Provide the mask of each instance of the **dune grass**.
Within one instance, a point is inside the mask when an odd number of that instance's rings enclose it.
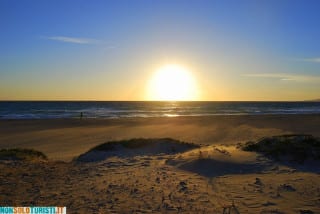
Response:
[[[145,155],[170,154],[174,154],[201,147],[195,144],[181,141],[169,138],[133,138],[133,139],[114,141],[107,142],[96,146],[84,153],[75,158],[74,157],[74,161],[85,162],[90,162],[101,161],[106,159],[111,156],[126,157],[131,157]]]
[[[33,150],[35,149],[29,149],[15,148],[13,149],[1,149],[0,152],[0,160],[24,160],[31,161],[42,160],[46,160],[48,159],[46,155],[43,153],[39,151]]]
[[[283,157],[288,157],[294,161],[303,163],[306,159],[313,159],[320,160],[320,139],[316,138],[311,135],[303,135],[301,134],[297,135],[285,135],[262,138],[256,142],[249,141],[241,148],[246,151],[253,151],[258,152],[273,158],[279,160]]]
[[[199,147],[198,145],[173,139],[169,138],[134,138],[132,139],[116,141],[112,141],[101,144],[89,150],[92,151],[109,151],[114,149],[116,145],[120,145],[128,149],[137,149],[145,147],[153,144],[159,142],[166,142],[184,145],[189,147],[191,148],[195,148]]]

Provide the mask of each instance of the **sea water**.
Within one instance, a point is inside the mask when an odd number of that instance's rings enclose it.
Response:
[[[191,116],[229,115],[246,115],[269,114],[320,114],[320,102],[162,102],[140,101],[0,101],[0,119],[39,119],[62,118],[79,118],[82,112],[83,118],[111,118],[146,117],[168,117]]]

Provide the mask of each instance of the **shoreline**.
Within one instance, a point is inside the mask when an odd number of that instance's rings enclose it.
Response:
[[[188,118],[209,117],[234,117],[232,116],[239,117],[248,117],[252,116],[253,117],[268,116],[272,117],[273,116],[309,116],[313,115],[316,116],[320,116],[320,113],[272,113],[250,114],[244,114],[238,113],[240,114],[214,114],[192,115],[186,115],[154,116],[131,116],[126,117],[122,116],[116,117],[86,117],[84,116],[83,118],[77,117],[46,118],[0,118],[0,122],[3,121],[30,121],[53,120],[51,121],[60,120],[94,120],[98,121],[102,120],[124,120],[129,119],[127,120],[133,119],[131,120],[138,119],[146,119],[177,118]]]
[[[15,122],[46,121],[62,121],[66,122],[73,121],[87,121],[91,122],[108,121],[117,121],[126,120],[130,121],[151,120],[159,119],[157,120],[168,120],[173,119],[171,120],[180,119],[187,119],[192,118],[197,119],[202,118],[206,118],[208,119],[218,117],[216,118],[245,117],[267,117],[271,118],[288,117],[314,117],[312,116],[320,117],[320,113],[304,113],[302,114],[228,114],[206,115],[195,115],[181,116],[177,116],[145,117],[119,117],[115,118],[109,117],[93,118],[87,117],[89,118],[83,117],[82,119],[77,117],[71,118],[38,118],[16,119],[1,119],[0,117],[0,123],[3,122]]]
[[[260,102],[258,101],[254,102],[248,101],[244,102],[240,101],[220,102],[165,102],[167,101],[159,102],[144,101],[136,102],[112,102],[108,101],[102,102],[53,102],[19,102],[3,103],[0,107],[0,120],[13,119],[73,119],[77,119],[81,117],[92,119],[111,119],[134,118],[150,118],[173,117],[189,117],[231,116],[262,115],[280,115],[303,114],[320,114],[320,102]]]

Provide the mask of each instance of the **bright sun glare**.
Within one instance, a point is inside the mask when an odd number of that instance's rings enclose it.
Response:
[[[185,68],[181,66],[177,65],[166,65],[155,72],[149,83],[148,91],[149,93],[149,99],[154,100],[160,100],[164,101],[165,100],[171,101],[196,100],[196,88],[195,81],[191,73]]]

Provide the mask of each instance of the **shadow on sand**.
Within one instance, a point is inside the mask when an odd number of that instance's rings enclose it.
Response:
[[[223,161],[207,158],[201,158],[203,159],[199,159],[188,161],[189,162],[178,163],[174,161],[167,161],[167,164],[174,165],[180,169],[191,172],[196,173],[202,176],[211,177],[221,176],[229,174],[241,174],[260,173],[265,170],[266,170],[271,166],[268,164],[264,163],[258,164],[260,163],[240,163]]]

